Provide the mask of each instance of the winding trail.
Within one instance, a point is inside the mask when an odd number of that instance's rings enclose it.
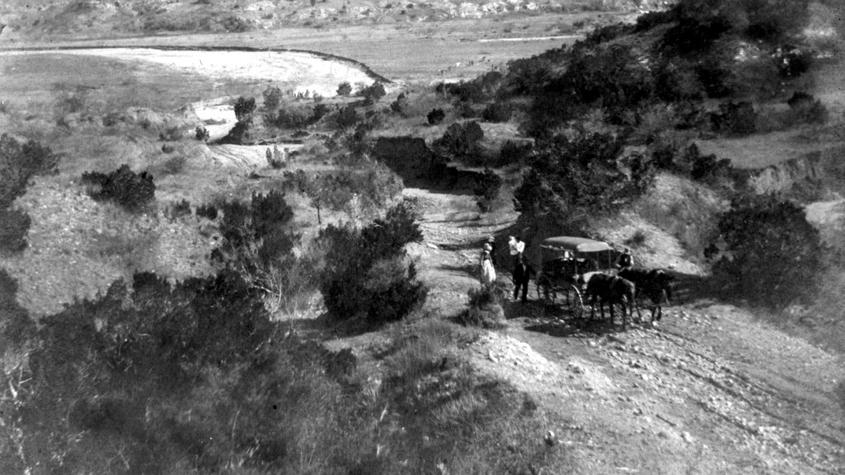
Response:
[[[577,473],[840,473],[845,465],[845,408],[837,404],[836,388],[845,378],[843,359],[756,320],[749,312],[733,306],[701,300],[668,309],[658,327],[638,323],[625,332],[603,325],[548,317],[540,303],[506,303],[507,328],[487,333],[469,347],[468,358],[478,371],[507,381],[532,397],[544,413],[549,426],[537,428],[537,437],[554,430],[560,444],[575,455]],[[442,194],[407,188],[405,195],[418,201],[425,241],[408,250],[418,259],[421,278],[433,288],[427,305],[445,315],[454,315],[466,307],[466,291],[477,284],[477,252],[486,237],[515,223],[515,212],[488,218],[477,214],[472,196]]]

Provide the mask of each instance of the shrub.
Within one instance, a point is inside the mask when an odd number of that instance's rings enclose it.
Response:
[[[251,120],[252,115],[255,110],[256,106],[255,98],[251,97],[249,98],[239,97],[236,101],[234,105],[234,110],[236,117],[237,121],[247,121]]]
[[[293,210],[287,203],[284,193],[272,191],[265,195],[253,193],[249,206],[237,201],[224,202],[219,208],[224,214],[219,227],[225,242],[213,256],[219,260],[251,272],[275,259],[285,256],[291,251],[296,241],[296,237],[288,231],[288,226],[293,217]]]
[[[443,136],[434,142],[435,147],[440,149],[447,154],[457,157],[472,155],[478,153],[478,142],[483,138],[484,133],[477,121],[472,121],[465,123],[454,123],[448,127]]]
[[[320,288],[327,308],[336,318],[345,319],[362,316],[372,325],[402,318],[424,299],[427,292],[423,284],[416,280],[415,265],[406,263],[404,245],[422,239],[422,234],[408,205],[404,203],[389,210],[384,219],[378,219],[359,231],[349,227],[330,226],[321,232],[320,239],[326,249],[326,266],[320,281]]]
[[[343,82],[339,84],[337,91],[337,95],[342,96],[349,96],[352,92],[352,87],[349,82]]]
[[[0,137],[0,209],[5,209],[19,196],[23,195],[30,179],[35,175],[55,172],[58,162],[58,158],[49,148],[41,146],[38,142],[32,141],[22,143],[3,133]]]
[[[507,139],[500,149],[498,163],[503,165],[518,164],[523,163],[530,155],[533,150],[533,145],[529,142],[518,142]]]
[[[509,104],[500,102],[494,102],[486,107],[482,113],[482,118],[488,122],[506,122],[510,120],[512,113],[512,108]]]
[[[274,169],[278,169],[282,168],[286,166],[286,160],[285,153],[279,149],[275,144],[272,149],[267,148],[265,153],[267,162],[270,167]]]
[[[358,93],[358,95],[363,97],[368,105],[376,102],[386,95],[386,91],[382,83],[378,81],[367,87],[361,89]]]
[[[674,102],[686,100],[697,100],[702,98],[704,94],[704,89],[693,69],[687,65],[683,64],[679,65],[677,58],[669,61],[665,61],[661,63],[655,68],[654,73],[655,92],[660,99],[669,102]]]
[[[808,223],[803,208],[795,203],[784,201],[772,195],[746,196],[734,200],[731,209],[722,215],[718,224],[719,235],[726,245],[728,253],[714,264],[714,276],[731,292],[754,303],[773,308],[784,308],[797,299],[814,296],[822,261],[822,247],[818,230]]]
[[[728,159],[718,159],[715,154],[703,155],[701,154],[697,145],[693,143],[685,151],[682,158],[682,162],[690,166],[690,175],[693,179],[706,182],[712,182],[719,178],[728,178],[731,168],[731,161]]]
[[[231,421],[236,409],[252,411],[248,400],[232,399],[224,377],[241,378],[237,367],[251,367],[254,376],[269,372],[260,365],[274,361],[267,348],[273,330],[260,299],[232,272],[205,279],[190,279],[172,288],[167,281],[150,274],[136,274],[131,295],[122,283],[113,284],[105,297],[97,301],[76,302],[59,314],[44,319],[38,334],[38,348],[30,357],[33,381],[22,401],[27,437],[21,442],[32,462],[53,470],[108,472],[118,469],[108,458],[122,457],[121,467],[147,472],[158,472],[182,459],[206,470],[218,464],[219,444],[198,444],[195,437],[202,433],[204,439],[229,436],[218,430],[220,415]],[[172,417],[187,407],[197,411],[192,421]],[[267,435],[256,431],[254,425],[244,425],[240,428],[266,440]],[[80,435],[50,441],[55,435],[74,432]],[[202,409],[205,403],[215,404],[216,414]],[[237,439],[227,441],[231,450],[239,451]],[[70,456],[62,461],[53,457],[60,452]],[[121,456],[121,446],[134,447]]]
[[[641,32],[650,30],[657,26],[667,24],[673,22],[675,18],[674,12],[670,10],[664,10],[662,11],[650,11],[637,17],[634,29],[635,32]]]
[[[338,110],[335,114],[335,123],[338,128],[346,129],[356,125],[361,119],[355,107],[351,105],[348,105]]]
[[[789,106],[792,120],[796,122],[818,124],[822,124],[826,122],[828,118],[828,112],[826,108],[819,99],[815,99],[812,95],[802,92],[795,92],[787,102]]]
[[[460,102],[479,102],[485,99],[486,96],[481,85],[473,81],[467,82],[461,81],[457,83],[444,84],[442,83],[437,86],[437,92],[444,92],[457,97]]]
[[[274,86],[270,86],[262,92],[263,98],[263,106],[265,110],[269,111],[273,111],[280,105],[282,97],[282,92],[280,88]]]
[[[639,154],[622,156],[625,141],[622,137],[595,133],[581,135],[571,139],[561,136],[537,145],[529,170],[523,175],[522,184],[514,191],[514,200],[517,208],[529,221],[555,223],[561,227],[597,211],[614,209],[638,196],[649,187],[654,175],[654,167]]]
[[[304,108],[284,107],[273,114],[269,114],[266,118],[267,122],[279,128],[285,129],[290,128],[292,129],[306,127],[310,122],[311,116],[310,112]]]
[[[746,101],[736,102],[731,101],[720,104],[719,111],[711,114],[711,123],[715,131],[731,135],[747,135],[756,131],[757,113],[751,103]]]
[[[795,78],[807,72],[811,67],[813,60],[813,52],[808,49],[804,49],[788,46],[776,48],[775,54],[771,55],[781,77],[786,78]]]
[[[249,131],[252,124],[251,119],[249,120],[238,121],[227,134],[227,135],[220,140],[223,143],[242,144],[251,141],[251,135]]]
[[[205,142],[206,140],[207,142],[210,137],[210,135],[207,129],[203,126],[197,126],[195,130],[195,137],[197,140]]]
[[[206,218],[210,220],[216,220],[218,213],[217,207],[211,204],[207,204],[205,205],[201,205],[197,207],[196,214],[198,217],[202,217]]]
[[[171,204],[168,208],[168,215],[170,219],[175,220],[180,218],[184,216],[191,216],[191,209],[190,202],[184,199],[179,201]]]
[[[141,209],[154,199],[155,187],[152,176],[146,172],[137,174],[130,169],[128,165],[123,165],[116,170],[107,174],[96,172],[82,173],[82,183],[89,185],[88,194],[96,200],[107,200],[114,201],[126,209],[134,211]]]
[[[475,326],[490,329],[499,329],[505,327],[505,315],[501,304],[506,301],[508,292],[503,283],[494,283],[489,285],[485,285],[479,288],[472,288],[468,291],[469,303],[468,309],[460,314],[457,319],[461,323],[468,326]]]
[[[486,168],[483,174],[477,183],[474,192],[477,198],[477,204],[482,212],[487,212],[491,210],[493,202],[498,198],[502,183],[502,179],[490,169]]]
[[[405,115],[408,105],[408,101],[406,96],[404,93],[400,93],[397,97],[397,99],[392,102],[390,106],[392,112],[403,115]]]
[[[438,108],[434,108],[427,115],[427,121],[429,125],[437,125],[441,123],[445,118],[445,114],[443,110]]]
[[[27,245],[26,237],[32,221],[26,212],[16,209],[6,208],[0,208],[0,252],[5,253],[12,253],[22,251]]]
[[[630,247],[639,247],[645,244],[647,237],[646,233],[642,230],[638,228],[629,238],[625,239],[624,244]]]

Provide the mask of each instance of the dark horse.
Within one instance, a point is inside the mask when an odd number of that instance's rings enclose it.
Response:
[[[652,302],[651,315],[651,321],[655,322],[655,312],[657,313],[656,320],[662,319],[662,304],[671,304],[672,294],[672,282],[675,278],[661,269],[639,269],[629,268],[618,271],[619,276],[634,283],[637,291],[637,298],[646,297]]]
[[[527,300],[528,285],[532,274],[534,274],[534,269],[523,259],[519,259],[515,264],[512,276],[513,276],[514,290],[513,297],[515,301],[518,297],[520,290],[522,291],[522,301],[524,304]]]
[[[591,318],[595,317],[595,303],[598,298],[602,318],[604,318],[604,304],[607,303],[610,308],[610,313],[611,323],[613,323],[614,317],[614,304],[619,304],[621,308],[622,312],[623,329],[627,327],[627,314],[629,311],[633,317],[633,309],[636,308],[638,316],[641,314],[635,298],[636,294],[636,285],[627,279],[607,274],[595,273],[588,279],[586,292],[591,306]]]

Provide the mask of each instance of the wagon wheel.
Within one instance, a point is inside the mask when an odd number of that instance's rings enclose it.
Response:
[[[584,304],[582,294],[578,286],[574,284],[570,284],[570,287],[568,288],[568,292],[572,292],[574,296],[571,303],[571,310],[574,317],[579,319],[583,318],[586,310]]]

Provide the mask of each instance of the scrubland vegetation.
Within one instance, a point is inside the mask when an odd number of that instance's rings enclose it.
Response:
[[[639,207],[660,174],[672,174],[706,190],[724,202],[709,235],[683,240],[691,257],[713,271],[702,286],[715,297],[777,312],[809,301],[827,288],[819,275],[833,254],[806,219],[800,193],[757,194],[728,158],[702,153],[695,141],[822,125],[831,118],[824,104],[809,93],[817,46],[801,39],[808,1],[681,1],[670,9],[641,16],[635,24],[603,27],[574,45],[516,61],[470,81],[409,88],[398,94],[378,82],[362,87],[339,83],[336,98],[296,96],[273,86],[232,100],[237,123],[219,143],[209,143],[208,124],[149,122],[130,131],[155,142],[156,157],[179,154],[147,168],[120,163],[74,176],[100,206],[114,202],[131,216],[162,213],[174,221],[195,219],[205,236],[220,236],[207,260],[214,271],[179,280],[141,268],[94,298],[74,300],[53,315],[34,315],[17,302],[18,283],[0,270],[0,347],[4,348],[3,386],[0,472],[469,473],[521,473],[568,468],[570,454],[524,432],[539,420],[536,403],[506,383],[476,373],[457,351],[485,330],[505,327],[506,290],[499,284],[468,292],[468,305],[450,322],[425,310],[429,290],[407,248],[424,240],[413,202],[398,199],[404,184],[474,195],[480,217],[513,205],[520,214],[515,227],[538,239],[554,234],[594,235],[593,222]],[[0,240],[4,254],[23,250],[32,218],[14,205],[34,176],[56,172],[58,156],[36,141],[20,141],[4,134],[0,140]],[[266,163],[247,170],[229,190],[184,198],[173,182],[184,178],[190,152],[228,144],[265,146],[290,139],[303,142],[296,153],[267,148]],[[357,335],[375,330],[387,336],[376,357],[326,349],[320,338]],[[58,100],[60,126],[84,108],[73,93]],[[293,320],[312,310],[315,299],[319,310],[308,315],[321,335],[300,332]],[[650,238],[639,230],[622,243],[644,247]],[[103,116],[102,127],[131,127],[115,116]],[[670,219],[693,221],[682,209]],[[208,180],[203,187],[215,187],[224,180]]]

